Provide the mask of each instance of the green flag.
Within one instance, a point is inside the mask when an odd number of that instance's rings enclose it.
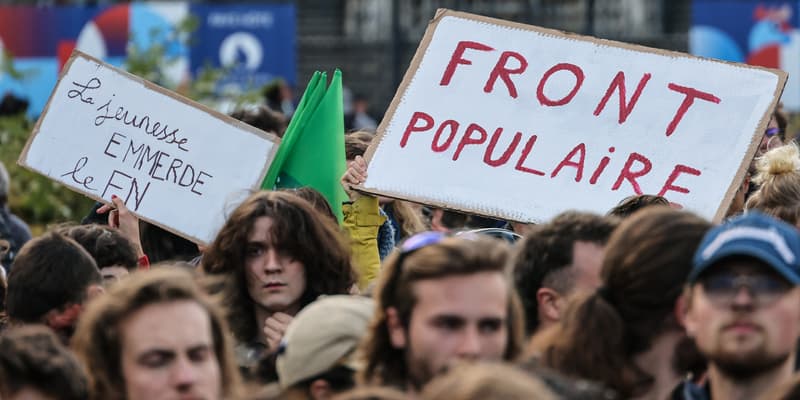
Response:
[[[311,78],[290,122],[285,132],[275,156],[262,183],[262,189],[271,190],[275,188],[278,176],[282,167],[292,148],[292,145],[298,135],[291,133],[300,129],[305,125],[307,114],[306,110],[315,108],[324,95],[327,82],[326,74],[315,71]],[[313,107],[308,105],[313,103]]]
[[[337,68],[330,85],[326,90],[327,79],[324,73],[314,75],[286,132],[262,187],[269,189],[274,187],[285,188],[306,186],[316,189],[327,199],[338,220],[342,221],[342,202],[349,198],[339,182],[346,169],[344,146],[344,123],[341,73]]]

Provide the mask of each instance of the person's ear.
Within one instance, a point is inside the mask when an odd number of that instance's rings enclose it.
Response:
[[[103,286],[99,284],[91,284],[87,289],[87,301],[91,301],[90,300],[105,293],[105,290]]]
[[[54,309],[47,312],[44,317],[45,324],[55,330],[58,330],[74,326],[77,322],[82,310],[82,305],[71,303],[63,308],[63,310]]]
[[[386,323],[389,334],[390,341],[392,342],[393,347],[400,349],[405,348],[407,340],[406,331],[400,319],[397,309],[393,307],[389,307],[386,311]]]
[[[309,388],[309,392],[311,399],[316,400],[327,400],[333,397],[333,392],[328,382],[322,379],[316,379],[310,384]]]
[[[556,323],[561,320],[562,297],[558,292],[550,288],[543,287],[538,289],[536,293],[539,321],[540,323],[549,324]]]
[[[678,297],[675,304],[674,311],[674,315],[679,325],[683,327],[689,337],[694,337],[694,331],[695,333],[697,324],[690,312],[691,294],[691,288],[684,290],[682,295]]]

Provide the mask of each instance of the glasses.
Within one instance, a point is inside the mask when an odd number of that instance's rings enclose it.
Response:
[[[507,229],[499,228],[480,228],[456,233],[457,236],[480,234],[480,235],[484,235],[498,239],[500,239],[512,244],[521,239],[521,235]]]
[[[410,254],[424,247],[436,244],[440,242],[444,239],[451,236],[448,234],[443,232],[433,231],[427,231],[412,236],[403,241],[400,247],[400,252],[396,264],[399,268],[402,264],[405,258]]]
[[[779,299],[791,289],[791,285],[787,282],[779,277],[768,275],[746,275],[724,274],[717,274],[708,277],[702,281],[702,286],[706,294],[714,304],[722,306],[727,306],[731,305],[741,289],[746,288],[755,306],[766,306],[771,304]]]
[[[765,134],[767,137],[771,137],[774,136],[779,133],[779,128],[775,127],[771,128],[769,128],[765,130]]]

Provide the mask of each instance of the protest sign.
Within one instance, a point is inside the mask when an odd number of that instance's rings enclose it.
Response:
[[[276,149],[277,138],[79,52],[74,52],[18,160],[20,164],[99,201],[110,201],[113,194],[124,200],[128,208],[141,218],[198,242],[210,243],[224,222],[226,211],[252,189],[258,189]]]
[[[663,195],[672,202],[712,220],[722,218],[757,147],[787,78],[781,71],[698,58],[690,55],[598,39],[441,9],[432,21],[367,154],[369,174],[362,191],[521,222],[543,221],[565,210],[574,209],[604,213],[626,196],[645,193]]]

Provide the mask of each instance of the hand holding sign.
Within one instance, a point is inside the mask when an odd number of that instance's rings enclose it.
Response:
[[[624,197],[635,194],[658,194],[709,219],[720,219],[736,191],[786,81],[785,72],[703,59],[683,54],[585,37],[453,11],[443,10],[434,18],[366,156],[369,161],[369,177],[360,189],[377,194],[521,222],[535,222],[549,219],[564,210],[575,209],[604,213]]]
[[[119,229],[122,234],[134,245],[137,253],[137,257],[141,257],[145,255],[141,245],[139,225],[139,219],[128,209],[123,201],[115,195],[112,195],[112,204],[106,204],[98,208],[96,212],[100,214],[108,213],[108,225],[113,228]]]
[[[357,191],[352,189],[353,187],[361,184],[367,179],[367,165],[362,156],[356,156],[353,161],[348,161],[347,169],[341,179],[341,182],[351,201],[355,201],[362,195]]]
[[[207,108],[76,51],[65,65],[60,79],[18,162],[97,200],[114,202],[120,213],[120,227],[132,238],[137,235],[128,228],[122,213],[128,209],[138,217],[200,243],[210,242],[224,221],[226,209],[244,193],[259,187],[276,148],[277,138]]]

